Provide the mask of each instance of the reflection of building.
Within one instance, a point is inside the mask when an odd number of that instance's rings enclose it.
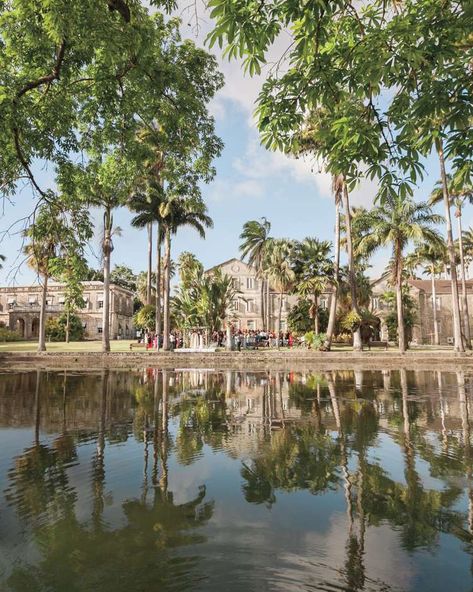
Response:
[[[231,276],[235,287],[239,292],[235,297],[231,308],[228,312],[228,318],[234,321],[235,325],[242,329],[261,329],[262,325],[261,304],[261,282],[256,276],[256,270],[239,259],[233,258],[206,271],[207,274],[219,269],[225,274]],[[277,330],[278,317],[280,298],[282,298],[281,330],[287,330],[287,315],[292,306],[297,303],[298,299],[296,295],[285,294],[281,295],[273,289],[270,289],[270,330]],[[328,307],[328,295],[322,295],[320,299],[320,306],[324,308]]]
[[[423,344],[432,344],[434,335],[432,285],[431,280],[408,280],[410,295],[413,299],[416,306],[416,320],[412,335],[414,343]],[[437,320],[440,340],[441,344],[453,344],[453,320],[451,286],[451,280],[435,280]],[[371,309],[374,314],[381,319],[381,339],[387,339],[387,330],[384,319],[391,310],[381,297],[385,292],[394,290],[387,283],[386,279],[379,279],[372,283],[373,295]],[[473,280],[467,280],[468,305],[470,314],[470,323],[473,323]],[[459,284],[459,292],[461,288]]]
[[[28,286],[0,287],[0,322],[19,333],[24,339],[34,339],[38,337],[41,296],[42,289],[39,284]],[[83,323],[86,339],[100,339],[103,328],[103,283],[98,281],[83,282],[85,306],[76,313]],[[124,337],[132,337],[133,297],[133,292],[113,284],[110,287],[110,332],[111,338]],[[64,285],[52,282],[48,286],[47,303],[46,312],[48,317],[59,316],[64,310]]]

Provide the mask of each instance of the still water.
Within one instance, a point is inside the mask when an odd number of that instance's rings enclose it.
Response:
[[[207,370],[173,371],[148,369],[132,371],[2,373],[0,377],[0,590],[20,592],[249,591],[451,591],[464,592],[473,590],[473,472],[472,427],[473,375],[460,373],[390,371],[276,372],[218,372]]]

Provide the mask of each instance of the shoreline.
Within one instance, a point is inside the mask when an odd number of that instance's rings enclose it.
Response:
[[[197,353],[155,352],[113,352],[106,354],[99,352],[0,352],[0,370],[29,369],[63,369],[132,368],[155,367],[170,369],[185,368],[250,371],[311,369],[316,370],[362,368],[367,369],[393,369],[397,368],[433,370],[463,368],[473,368],[473,352],[459,353],[448,351],[409,351],[405,353],[379,351],[349,352],[273,351],[267,352],[257,351]]]

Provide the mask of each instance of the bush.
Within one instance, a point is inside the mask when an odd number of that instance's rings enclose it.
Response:
[[[156,313],[154,305],[145,305],[136,312],[133,318],[133,321],[136,328],[140,330],[146,330],[150,331],[154,329],[155,325]]]
[[[314,331],[310,331],[305,334],[304,339],[305,337],[305,342],[310,349],[319,350],[321,349],[326,339],[326,333],[318,333],[317,335]]]
[[[314,329],[314,320],[311,314],[312,301],[306,300],[299,300],[299,302],[293,306],[288,314],[288,327],[291,332],[298,334],[304,334]],[[318,306],[319,326],[321,331],[326,331],[328,323],[329,311]]]
[[[67,316],[64,312],[60,317],[52,317],[47,320],[45,330],[47,340],[54,342],[64,342],[66,339],[66,332]],[[84,337],[84,330],[82,320],[76,315],[70,313],[69,320],[69,341],[81,341]]]
[[[0,326],[0,341],[3,342],[11,342],[20,341],[22,338],[18,332],[14,331],[13,331],[6,327],[2,326],[1,328]]]

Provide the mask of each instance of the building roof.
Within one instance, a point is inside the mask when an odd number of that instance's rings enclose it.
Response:
[[[239,264],[243,265],[248,268],[253,269],[252,266],[242,260],[235,257],[230,259],[216,265],[204,271],[206,272],[203,273],[209,273],[230,263],[235,262]]]
[[[33,283],[28,285],[20,285],[4,286],[0,287],[0,292],[10,292],[30,290],[39,290],[43,287],[38,283]],[[84,286],[85,289],[90,288],[103,288],[103,281],[95,281],[85,281],[81,282]],[[133,296],[133,292],[123,287],[113,283],[110,283],[110,287],[126,293]],[[53,288],[60,289],[65,286],[60,282],[48,281],[48,288]]]
[[[432,290],[432,284],[431,280],[408,280],[409,285],[423,292],[431,294]],[[436,279],[435,284],[436,291],[438,295],[445,294],[451,294],[451,279]],[[473,293],[473,280],[466,280],[467,293]],[[460,288],[460,281],[459,284],[459,290]]]

